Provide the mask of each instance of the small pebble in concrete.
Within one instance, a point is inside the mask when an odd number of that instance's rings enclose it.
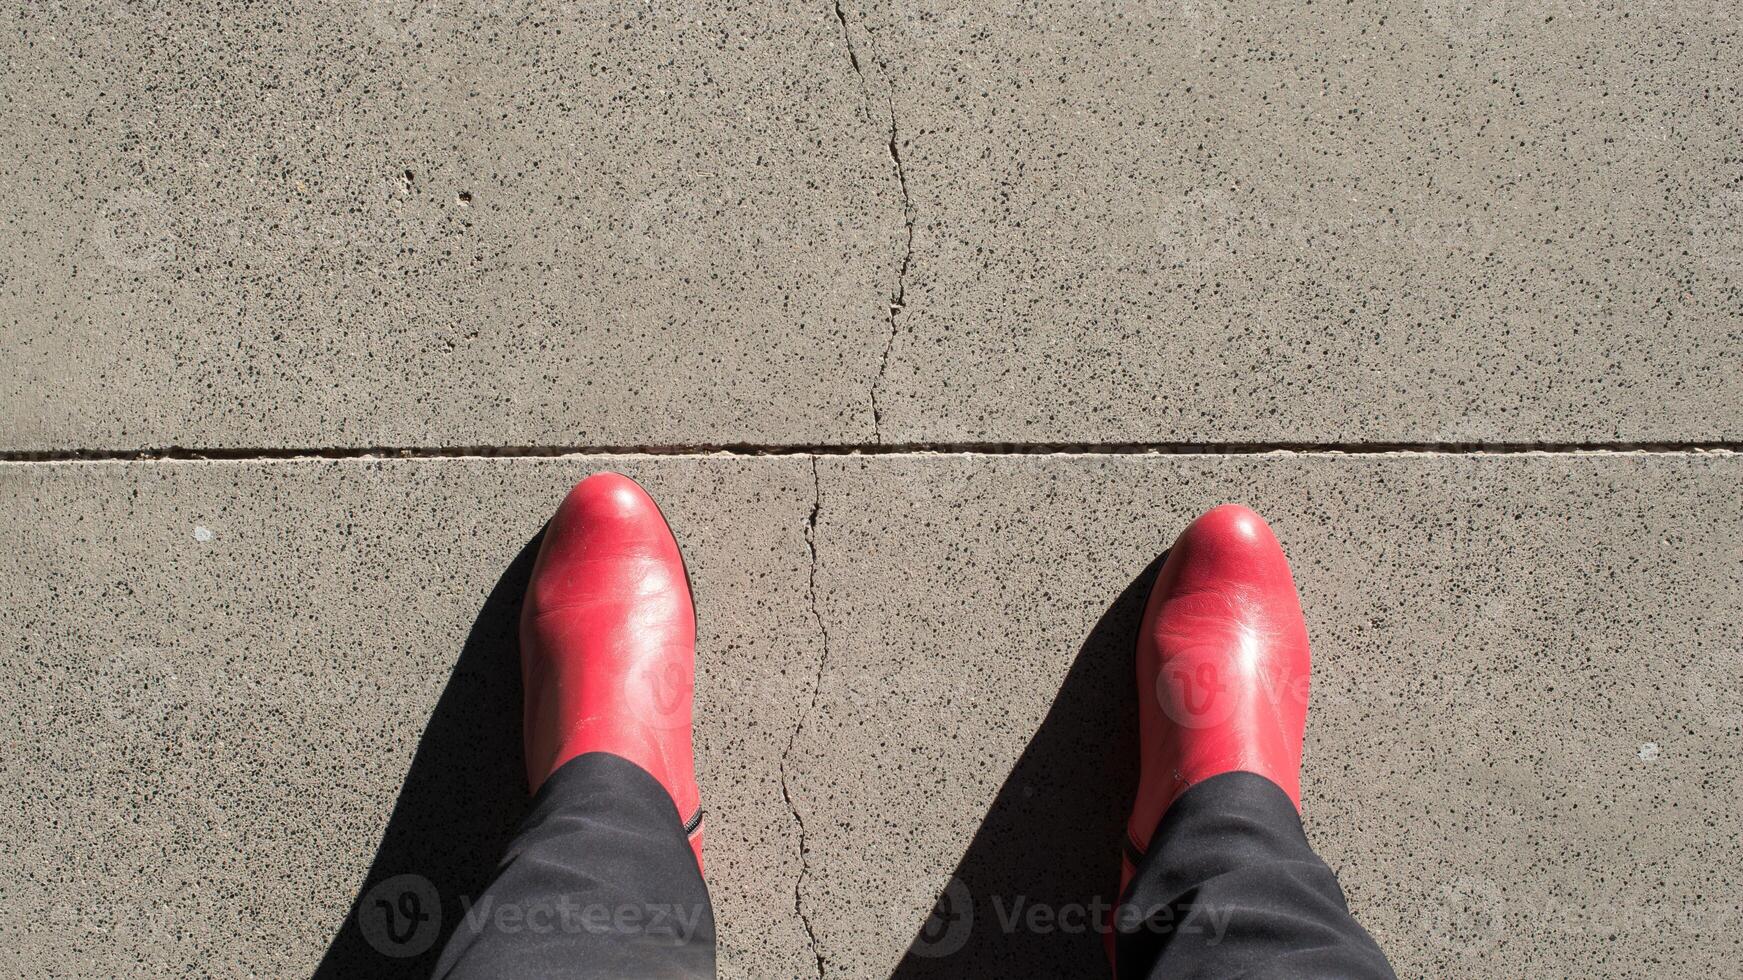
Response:
[[[1638,751],[1638,756],[1641,761],[1651,762],[1657,760],[1660,754],[1660,748],[1655,742],[1648,742],[1641,745]]]
[[[202,525],[196,525],[193,531],[193,536],[196,541],[203,543],[209,542],[213,540],[215,536],[214,532],[210,529]]]

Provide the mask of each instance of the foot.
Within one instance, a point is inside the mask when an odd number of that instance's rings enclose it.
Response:
[[[563,764],[586,752],[607,752],[630,760],[654,776],[672,797],[700,866],[702,855],[701,810],[692,749],[695,617],[686,571],[676,542],[657,505],[636,482],[615,473],[600,473],[574,487],[547,526],[528,589],[521,621],[525,756],[529,784],[534,792]]]
[[[1188,787],[1222,773],[1248,770],[1279,785],[1299,809],[1301,761],[1310,667],[1308,639],[1298,597],[1283,550],[1264,520],[1244,506],[1222,505],[1201,516],[1176,541],[1149,597],[1138,638],[1137,673],[1140,695],[1141,772],[1137,798],[1127,828],[1131,852],[1123,865],[1122,894],[1165,811]]]

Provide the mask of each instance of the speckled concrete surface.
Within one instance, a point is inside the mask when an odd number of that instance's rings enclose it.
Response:
[[[1309,837],[1342,877],[1354,908],[1406,977],[1729,975],[1739,958],[1743,919],[1743,656],[1737,624],[1743,617],[1743,461],[1734,456],[1279,456],[1244,457],[853,457],[822,460],[817,585],[829,646],[819,705],[794,748],[798,808],[807,830],[805,898],[830,978],[1101,976],[1099,940],[1087,934],[1002,932],[1001,918],[1039,904],[1083,903],[1114,888],[1126,769],[1109,758],[1134,709],[1126,673],[1145,566],[1199,512],[1227,499],[1247,502],[1269,517],[1292,559],[1308,616],[1316,661],[1304,790]],[[960,895],[925,949],[961,948],[953,957],[899,960],[953,873],[975,903],[968,935]]]
[[[511,625],[531,538],[570,481],[608,465],[645,480],[678,526],[702,603],[701,753],[723,978],[1100,976],[1098,942],[1070,925],[1004,929],[1039,906],[1049,922],[1108,892],[1128,770],[1106,749],[1131,727],[1125,657],[1149,561],[1198,510],[1236,498],[1271,516],[1300,574],[1318,663],[1306,782],[1309,829],[1404,976],[1726,976],[1743,953],[1742,457],[1722,453],[1544,454],[1519,447],[1592,443],[1743,444],[1743,14],[1721,0],[1342,3],[864,0],[769,6],[508,0],[44,1],[0,9],[0,457],[0,585],[11,613],[0,648],[0,963],[17,976],[422,976],[434,951],[385,957],[345,921],[351,904],[397,873],[424,874],[449,908],[476,890],[519,806]],[[1028,455],[1038,444],[1241,446],[1239,456]],[[1508,444],[1506,454],[1337,455],[1353,444]],[[227,462],[44,462],[179,447],[242,458]],[[993,448],[1014,454],[833,455],[873,443]],[[558,457],[638,447],[687,455]],[[378,460],[385,446],[449,458]],[[751,454],[831,446],[825,457]]]
[[[0,324],[7,350],[0,376],[0,444],[12,449],[265,446],[580,446],[857,440],[871,430],[870,387],[884,348],[903,219],[882,130],[866,113],[830,6],[759,7],[505,0],[323,0],[301,3],[50,0],[0,10]]]
[[[792,905],[799,855],[778,765],[815,685],[816,626],[809,606],[807,524],[815,493],[807,460],[619,460],[0,465],[0,579],[8,611],[1,650],[0,875],[0,964],[17,977],[309,976],[426,978],[433,956],[383,957],[343,923],[364,884],[402,873],[422,874],[438,888],[450,927],[487,872],[520,805],[518,685],[512,630],[531,556],[515,560],[574,479],[609,465],[645,481],[679,531],[700,603],[699,751],[724,978],[804,976],[815,964]]]
[[[1127,657],[1147,564],[1194,514],[1221,500],[1244,500],[1269,515],[1295,562],[1316,650],[1306,785],[1309,831],[1404,976],[1721,976],[1739,954],[1743,703],[1740,459],[1732,455],[1276,456],[968,456],[0,464],[0,577],[8,597],[0,792],[5,963],[21,976],[419,976],[429,957],[385,958],[342,924],[362,887],[400,873],[425,874],[449,904],[476,888],[517,808],[516,707],[510,634],[529,541],[571,480],[608,465],[646,481],[679,529],[701,601],[700,745],[724,978],[815,976],[892,979],[1100,975],[1099,944],[1083,932],[1003,930],[999,917],[1105,897],[1130,774],[1116,750],[1132,709]],[[903,954],[953,873],[977,904],[973,930],[923,942],[963,943],[955,958]]]
[[[917,441],[1236,442],[1716,441],[1742,438],[1743,176],[1732,150],[1743,127],[1738,13],[1721,0],[1647,4],[1361,0],[1335,5],[898,0],[765,6],[378,0],[300,4],[54,0],[0,11],[0,321],[9,354],[0,373],[0,443],[24,451],[158,447],[788,445]]]
[[[1331,4],[1281,4],[1252,0],[1163,0],[1152,2],[872,0],[844,5],[903,164],[914,230],[901,310],[877,397],[889,441],[1559,441],[1736,439],[1743,430],[1743,374],[1738,331],[1743,275],[1743,172],[1733,151],[1743,127],[1743,14],[1720,0],[1635,5],[1575,0],[1540,3],[1368,0]]]

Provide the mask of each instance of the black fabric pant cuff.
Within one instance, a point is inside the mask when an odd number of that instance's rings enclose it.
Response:
[[[1335,874],[1312,852],[1293,803],[1278,785],[1255,773],[1230,771],[1186,789],[1162,817],[1115,917],[1118,975],[1123,980],[1162,978],[1395,978],[1380,949],[1351,916]]]
[[[454,980],[521,980],[532,977],[568,980],[694,980],[714,977],[715,926],[705,885],[671,797],[654,777],[630,761],[607,753],[587,753],[567,762],[544,781],[488,889],[467,908],[433,975]]]

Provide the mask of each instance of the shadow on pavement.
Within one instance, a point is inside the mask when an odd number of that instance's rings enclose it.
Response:
[[[517,555],[495,585],[479,613],[417,747],[382,840],[355,903],[313,975],[318,980],[429,978],[442,946],[462,916],[461,897],[474,898],[482,892],[527,803],[522,760],[518,617],[540,539],[536,535]]]
[[[1004,783],[928,919],[924,922],[890,980],[993,980],[1013,977],[1100,978],[1109,975],[1101,935],[1090,926],[1096,917],[1107,922],[1118,886],[1121,837],[1136,783],[1136,698],[1133,681],[1136,632],[1150,587],[1165,558],[1163,554],[1125,588],[1093,628],[1064,679],[1054,703]]]

